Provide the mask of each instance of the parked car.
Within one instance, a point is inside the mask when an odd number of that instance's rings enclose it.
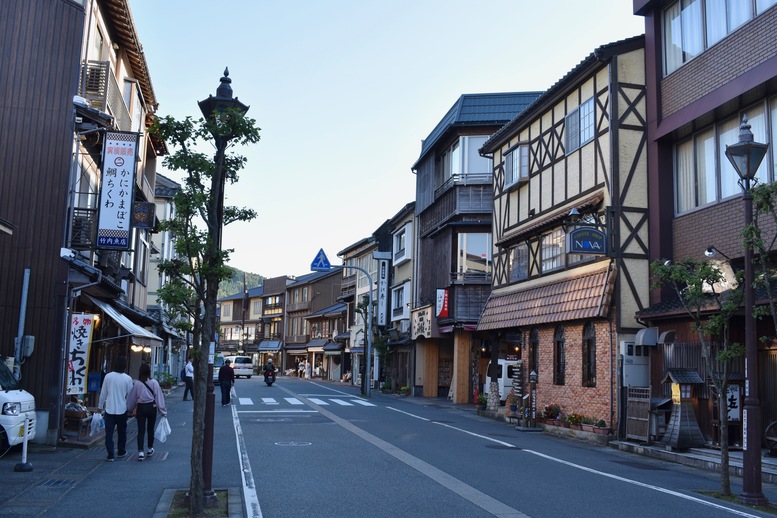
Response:
[[[245,377],[250,379],[254,372],[251,356],[227,356],[224,360],[230,360],[236,379],[240,377]]]
[[[216,353],[214,358],[213,381],[214,385],[219,385],[218,374],[219,370],[224,363],[225,357],[220,353]]]

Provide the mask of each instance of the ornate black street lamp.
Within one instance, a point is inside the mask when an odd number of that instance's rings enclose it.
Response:
[[[216,146],[215,169],[211,182],[211,195],[209,199],[208,222],[209,242],[205,257],[212,259],[219,257],[221,253],[224,213],[224,190],[227,176],[224,170],[225,151],[229,143],[236,135],[228,130],[231,126],[228,121],[228,117],[245,115],[249,108],[233,96],[228,68],[225,68],[224,75],[221,79],[215,97],[211,95],[206,99],[198,103],[201,111],[210,128]],[[207,279],[205,301],[205,319],[210,325],[210,344],[208,361],[207,387],[203,447],[203,480],[204,484],[203,495],[205,505],[215,502],[217,498],[212,486],[213,442],[215,407],[215,398],[213,377],[217,322],[218,279]]]
[[[753,313],[755,304],[753,260],[753,250],[749,243],[745,242],[744,250],[745,330],[745,396],[743,414],[744,435],[743,446],[744,451],[743,464],[743,491],[739,498],[744,504],[761,506],[769,503],[762,491],[762,473],[761,450],[762,424],[760,402],[758,392],[758,354],[755,317]],[[745,114],[741,123],[738,143],[726,147],[725,154],[740,177],[739,184],[743,191],[745,219],[745,227],[749,227],[753,221],[753,199],[751,189],[757,181],[755,177],[760,164],[767,151],[768,145],[755,142]]]

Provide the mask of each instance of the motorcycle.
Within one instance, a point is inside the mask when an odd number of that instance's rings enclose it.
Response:
[[[276,380],[276,378],[275,371],[272,371],[266,370],[264,374],[265,380],[265,384],[266,382],[267,386],[272,386],[272,385]]]

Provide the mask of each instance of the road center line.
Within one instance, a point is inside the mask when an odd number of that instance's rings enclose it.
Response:
[[[392,456],[477,506],[494,515],[505,518],[529,518],[527,515],[495,499],[447,473],[385,441],[377,437],[330,412],[316,405],[310,404],[323,415],[327,417],[337,424]]]

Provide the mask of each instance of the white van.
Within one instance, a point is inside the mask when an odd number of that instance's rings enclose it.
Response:
[[[225,361],[229,360],[234,371],[235,379],[236,379],[242,376],[250,379],[254,372],[251,356],[226,356]]]
[[[498,362],[498,384],[499,388],[500,402],[504,403],[512,388],[512,380],[514,373],[514,369],[516,369],[519,361],[499,359]],[[488,395],[491,381],[490,380],[490,376],[487,375],[483,388],[483,394]]]
[[[22,443],[24,439],[24,428],[26,422],[28,442],[35,438],[36,432],[36,422],[35,401],[33,396],[24,390],[22,390],[20,385],[5,362],[0,362],[0,449],[4,449],[9,446],[13,446]]]

